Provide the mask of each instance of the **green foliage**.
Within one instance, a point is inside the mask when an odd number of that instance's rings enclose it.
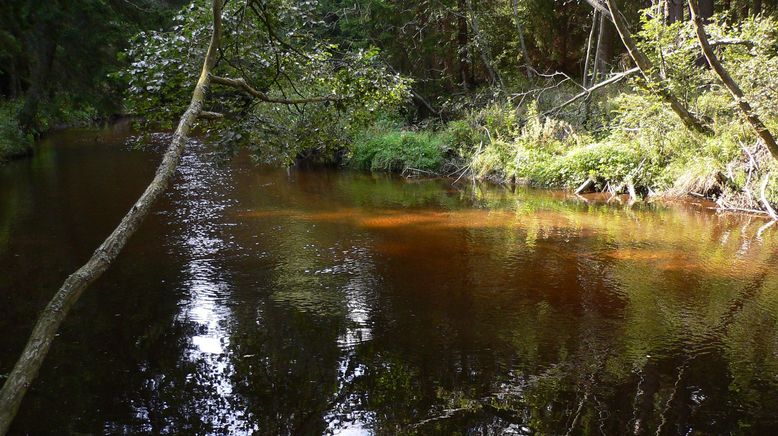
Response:
[[[354,140],[349,158],[349,163],[352,167],[364,170],[401,172],[408,169],[431,171],[439,170],[444,161],[444,153],[449,142],[448,135],[436,132],[428,131],[419,132],[413,131],[400,131],[394,126],[379,124],[358,134]]]
[[[353,48],[341,45],[329,35],[319,16],[316,2],[292,4],[282,1],[256,3],[230,2],[224,11],[223,58],[213,74],[242,79],[271,99],[284,100],[291,103],[274,103],[251,99],[236,89],[214,86],[209,101],[214,109],[227,115],[226,120],[215,127],[221,141],[227,145],[249,145],[260,159],[291,163],[300,156],[331,155],[349,141],[353,132],[375,121],[380,114],[395,112],[409,97],[409,80],[389,70],[375,47]],[[128,106],[151,121],[169,126],[183,110],[197,76],[211,30],[210,1],[199,0],[184,8],[175,18],[175,25],[168,31],[143,32],[137,35],[134,46],[125,53],[132,63],[122,76],[129,86]],[[327,96],[327,102],[307,102],[303,100]]]
[[[25,100],[24,109],[19,116],[24,128],[33,133],[41,133],[53,125],[70,124],[92,119],[95,111],[105,115],[120,112],[123,87],[115,79],[115,72],[125,66],[123,59],[117,57],[117,53],[126,47],[131,36],[143,28],[162,25],[170,3],[179,3],[179,0],[88,1],[82,0],[54,0],[45,2],[19,0],[1,3],[0,9],[0,98]]]
[[[21,102],[17,101],[7,101],[5,102],[0,102],[0,162],[7,159],[24,155],[29,154],[32,143],[32,136],[23,132],[19,124],[17,116]]]

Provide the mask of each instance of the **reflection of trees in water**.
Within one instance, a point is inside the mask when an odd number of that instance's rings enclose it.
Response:
[[[489,218],[504,224],[447,228],[425,225],[365,229],[353,224],[267,217],[260,228],[272,231],[260,247],[266,254],[252,253],[233,261],[235,270],[270,269],[261,279],[230,277],[230,307],[222,322],[224,353],[157,364],[146,385],[146,408],[167,421],[171,430],[257,429],[264,434],[319,433],[366,427],[382,433],[527,432],[560,434],[583,431],[612,433],[697,430],[705,432],[738,431],[738,425],[773,424],[776,399],[775,315],[778,302],[774,275],[766,274],[775,237],[768,232],[754,239],[760,223],[738,219],[727,221],[678,212],[627,213],[604,206],[562,203],[529,197],[508,211]],[[313,199],[332,186],[303,186],[312,202],[291,190],[285,194],[301,210],[323,207]],[[347,184],[358,200],[373,205],[370,184]],[[416,208],[435,206],[435,198],[420,192],[408,201]],[[178,332],[182,337],[207,336],[214,328]],[[230,385],[229,395],[217,395],[214,386]],[[242,415],[244,424],[230,427],[229,418]],[[349,207],[349,196],[337,197],[343,202],[328,207]],[[180,322],[180,329],[194,329],[198,324]],[[190,342],[170,345],[191,351]],[[489,196],[476,201],[489,206]]]
[[[733,344],[754,342],[747,337],[734,336],[733,321],[757,322],[765,333],[758,341],[769,348],[758,354],[763,362],[773,347],[775,316],[775,286],[764,282],[766,269],[772,264],[770,246],[752,245],[752,249],[741,253],[751,265],[739,275],[726,277],[741,260],[721,257],[717,245],[751,246],[755,232],[745,232],[729,241],[713,238],[698,226],[698,238],[682,238],[680,250],[711,269],[674,271],[661,256],[633,259],[605,256],[598,258],[590,255],[603,241],[549,228],[541,233],[554,234],[550,242],[556,246],[561,238],[568,242],[563,254],[546,251],[526,259],[514,257],[515,246],[506,246],[505,259],[515,259],[515,271],[531,271],[520,282],[531,283],[532,278],[547,274],[562,277],[576,276],[577,283],[560,284],[557,290],[552,280],[536,294],[511,295],[528,300],[515,310],[521,314],[512,325],[492,330],[497,335],[505,334],[516,352],[514,369],[495,378],[491,393],[477,397],[459,388],[443,394],[438,413],[452,424],[451,431],[472,420],[474,410],[481,414],[473,428],[493,422],[493,415],[501,418],[497,428],[529,429],[556,434],[580,428],[611,433],[652,431],[661,426],[672,431],[692,428],[715,432],[733,430],[748,424],[776,425],[772,413],[777,391],[772,364],[759,379],[772,379],[769,386],[753,384],[746,389],[729,390],[726,385],[739,370],[751,375],[755,365],[728,355]],[[497,291],[474,307],[503,307],[512,303]],[[467,269],[478,276],[486,267],[475,263]],[[471,407],[456,408],[456,399],[465,396]],[[747,408],[732,408],[730,396],[743,401]],[[767,393],[769,401],[763,406],[747,397],[763,397]],[[533,252],[538,253],[537,237],[530,237]],[[432,419],[427,422],[440,428],[441,420]],[[614,240],[632,242],[618,233]],[[578,273],[563,272],[576,267]],[[529,226],[530,231],[537,232],[537,226]],[[739,328],[740,335],[750,330]],[[775,353],[769,359],[775,364]]]
[[[745,218],[724,219],[694,212],[653,208],[629,210],[600,204],[573,202],[528,191],[517,196],[489,189],[461,192],[430,183],[403,185],[391,180],[353,175],[301,175],[290,183],[277,174],[239,169],[237,174],[209,167],[205,155],[184,160],[180,187],[173,196],[174,210],[161,218],[173,228],[171,248],[175,265],[160,263],[167,253],[145,259],[132,251],[105,280],[95,308],[86,299],[79,319],[94,317],[94,327],[81,338],[83,345],[64,340],[53,351],[44,382],[63,376],[59,386],[73,394],[57,419],[72,431],[217,433],[314,434],[368,428],[380,433],[552,433],[583,432],[628,433],[695,431],[718,433],[778,425],[772,411],[778,409],[777,276],[770,271],[777,232],[757,233],[763,223]],[[282,213],[239,219],[227,197],[255,209]],[[101,307],[135,307],[118,326],[113,315],[99,314]],[[28,424],[56,400],[50,399],[41,406],[27,406],[20,417]],[[78,353],[101,356],[74,368],[62,363]],[[98,342],[112,342],[134,345],[106,356]],[[137,247],[157,247],[151,235]],[[99,397],[93,394],[106,379],[110,384]],[[181,283],[175,294],[162,281]],[[120,295],[128,288],[141,288],[145,291]],[[125,393],[104,405],[113,392]],[[460,211],[462,201],[477,206]]]

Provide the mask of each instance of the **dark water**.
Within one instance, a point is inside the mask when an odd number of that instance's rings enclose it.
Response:
[[[13,434],[121,433],[306,434],[563,434],[567,433],[764,434],[778,432],[778,242],[775,229],[756,218],[718,216],[700,207],[623,206],[539,191],[466,185],[455,188],[445,181],[405,181],[396,178],[317,170],[274,170],[255,166],[245,157],[226,162],[211,148],[193,143],[184,158],[174,186],[114,265],[82,298],[63,327],[13,426]],[[124,146],[122,132],[71,131],[48,139],[34,159],[0,167],[0,374],[8,374],[41,308],[70,271],[83,262],[145,187],[158,161],[158,151],[133,151]]]

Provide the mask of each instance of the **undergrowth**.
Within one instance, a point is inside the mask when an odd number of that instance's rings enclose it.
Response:
[[[439,172],[444,166],[460,168],[452,173],[500,183],[523,183],[546,187],[575,189],[586,182],[587,189],[636,196],[662,195],[672,197],[692,194],[716,200],[721,208],[767,210],[769,203],[778,204],[778,165],[762,144],[712,72],[694,63],[696,56],[693,51],[680,58],[667,81],[670,88],[685,91],[684,98],[691,110],[715,131],[714,136],[705,136],[687,129],[665,103],[657,97],[641,79],[634,78],[559,110],[553,110],[562,102],[580,92],[580,88],[549,83],[552,79],[537,84],[538,92],[505,93],[488,105],[460,113],[455,120],[431,129],[412,131],[395,126],[380,125],[359,135],[352,148],[351,162],[357,168],[398,172],[411,167]],[[778,76],[778,52],[775,48],[776,28],[771,18],[755,18],[734,29],[722,24],[708,26],[714,37],[756,41],[753,45],[734,45],[721,49],[725,65],[744,90],[760,117],[774,133],[778,133],[778,89],[770,79]],[[695,47],[690,28],[678,28],[669,50],[682,51],[684,47]],[[647,26],[641,36],[644,41],[653,41],[652,26]],[[649,43],[643,47],[658,62],[662,61]]]

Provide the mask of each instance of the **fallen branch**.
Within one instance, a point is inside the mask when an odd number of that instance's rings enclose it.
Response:
[[[559,111],[580,99],[589,96],[592,92],[612,84],[616,83],[633,74],[640,72],[640,68],[634,66],[634,68],[612,76],[609,78],[591,87],[586,89],[580,93],[569,99],[560,105],[544,113],[541,115],[546,116]]]
[[[187,141],[190,130],[201,113],[207,89],[210,82],[210,71],[216,65],[218,48],[221,36],[221,13],[223,0],[212,0],[213,18],[213,31],[200,76],[187,109],[182,116],[168,148],[164,155],[153,180],[118,225],[93,254],[89,261],[67,278],[41,314],[21,355],[0,391],[0,435],[6,434],[18,410],[26,391],[37,375],[60,325],[85,289],[106,271],[149,213],[153,204],[160,198],[170,184]]]
[[[613,75],[607,79],[583,90],[582,92],[572,97],[560,105],[543,113],[542,116],[547,116],[557,112],[575,102],[583,98],[587,97],[592,93],[604,87],[617,83],[626,78],[641,71],[639,67],[635,67],[623,72]],[[709,42],[711,46],[744,45],[748,47],[753,47],[754,43],[751,41],[739,39],[727,38]],[[683,51],[688,51],[696,48],[696,45],[686,47],[667,53],[668,56],[676,54]]]
[[[220,120],[225,118],[224,114],[215,112],[205,111],[201,111],[199,115],[199,117],[203,119],[216,120]]]
[[[636,192],[636,190],[634,184],[630,181],[627,182],[627,187],[630,198],[630,202],[632,203],[639,202],[640,200]]]
[[[590,177],[579,186],[575,191],[575,195],[580,195],[583,191],[587,189],[594,184],[594,180]]]

